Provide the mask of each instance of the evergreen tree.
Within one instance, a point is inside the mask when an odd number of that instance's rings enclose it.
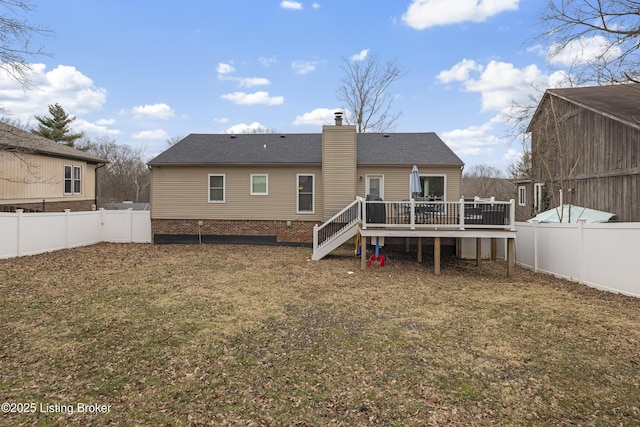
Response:
[[[37,134],[49,139],[74,147],[74,142],[83,136],[82,133],[73,133],[69,127],[69,126],[76,118],[73,116],[69,116],[60,105],[58,103],[48,106],[50,117],[34,116],[39,123],[37,129],[31,129],[32,133]]]

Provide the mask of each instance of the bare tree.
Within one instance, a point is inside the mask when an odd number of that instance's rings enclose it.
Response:
[[[400,114],[394,114],[390,112],[393,97],[388,91],[391,85],[406,73],[393,61],[382,63],[376,55],[368,55],[363,59],[350,60],[344,57],[342,69],[346,73],[338,90],[338,100],[344,103],[348,111],[346,122],[356,124],[358,133],[371,132],[383,132],[391,129]]]
[[[150,202],[150,173],[144,160],[144,151],[140,149],[134,149],[127,145],[122,145],[111,139],[104,137],[95,141],[85,140],[82,145],[82,149],[90,153],[108,159],[109,163],[99,170],[98,181],[98,195],[102,203],[109,202],[120,202],[124,200],[130,200],[136,202]]]
[[[51,35],[51,30],[30,23],[23,17],[33,10],[32,3],[28,0],[0,0],[0,9],[4,12],[0,14],[0,69],[7,73],[10,77],[17,81],[25,88],[30,87],[29,73],[32,69],[29,60],[44,54],[42,48],[33,45],[33,35]]]
[[[509,200],[515,197],[515,189],[513,185],[509,180],[504,178],[503,173],[498,169],[492,166],[482,164],[472,166],[468,171],[464,173],[462,183],[462,190],[464,195],[468,197],[474,197],[476,196],[486,198],[493,197],[497,200]]]
[[[640,0],[548,0],[540,19],[545,32],[536,39],[552,41],[550,53],[551,58],[564,54],[575,55],[589,43],[598,50],[592,60],[584,63],[574,63],[573,65],[584,70],[589,79],[600,84],[607,84],[634,81],[639,82],[640,75]]]

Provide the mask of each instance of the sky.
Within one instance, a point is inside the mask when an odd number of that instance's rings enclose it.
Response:
[[[504,170],[522,154],[522,140],[505,120],[514,102],[524,104],[540,93],[535,88],[558,87],[567,68],[578,56],[586,61],[590,46],[597,50],[599,40],[583,40],[582,49],[549,59],[552,46],[533,41],[542,31],[538,19],[545,2],[538,0],[400,0],[388,1],[336,0],[178,0],[31,0],[35,8],[26,18],[30,23],[51,29],[53,35],[33,38],[49,54],[31,59],[34,88],[26,90],[0,71],[0,108],[29,127],[36,127],[35,115],[47,115],[48,105],[58,103],[76,119],[71,127],[93,139],[105,137],[144,151],[148,160],[168,148],[167,140],[195,133],[237,133],[268,130],[277,133],[319,133],[323,124],[333,124],[333,112],[345,107],[337,100],[345,63],[375,55],[381,62],[394,61],[405,74],[388,89],[393,97],[392,112],[400,113],[393,132],[435,132],[469,167],[482,164]]]

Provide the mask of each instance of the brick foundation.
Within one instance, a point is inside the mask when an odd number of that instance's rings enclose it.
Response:
[[[152,234],[155,242],[182,241],[186,242],[194,241],[200,236],[205,241],[215,241],[214,237],[220,237],[219,241],[233,241],[225,238],[235,237],[241,240],[247,241],[256,240],[262,240],[266,242],[278,243],[313,244],[313,227],[316,222],[296,221],[280,221],[266,220],[262,221],[256,220],[203,220],[203,226],[198,226],[198,220],[158,219],[152,219]]]

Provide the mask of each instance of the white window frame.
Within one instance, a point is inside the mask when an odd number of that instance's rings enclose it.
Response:
[[[226,175],[218,173],[213,173],[208,175],[207,182],[207,198],[209,203],[226,203]],[[211,177],[222,177],[222,200],[211,200]]]
[[[63,170],[63,192],[65,195],[69,195],[73,194],[73,166],[68,164],[65,164]],[[67,170],[69,170],[69,177],[67,177]],[[69,191],[67,191],[67,182],[69,186]]]
[[[72,171],[72,190],[73,194],[82,194],[82,167],[80,166],[73,166]],[[77,192],[76,190],[76,183],[78,187]],[[76,177],[76,173],[77,171],[77,175]]]
[[[268,195],[269,179],[269,178],[268,174],[251,174],[250,177],[250,195],[252,195],[263,196]],[[254,177],[265,177],[265,191],[263,192],[256,192],[254,189]]]
[[[370,193],[370,184],[369,179],[372,178],[379,178],[380,180],[380,193],[379,197],[383,199],[384,199],[384,175],[382,174],[367,174],[365,177],[365,195],[371,194]]]
[[[443,200],[441,201],[447,201],[447,175],[445,174],[421,174],[418,176],[427,178],[430,177],[439,177],[443,178],[443,197],[442,195]],[[424,188],[422,188],[422,192],[424,195]],[[428,195],[423,196],[428,198]],[[411,194],[409,194],[409,197],[411,197]]]
[[[518,186],[517,191],[518,189],[518,205],[521,206],[526,206],[527,198],[526,186]]]
[[[542,183],[535,183],[534,186],[533,203],[534,201],[534,211],[537,211],[536,212],[541,210],[543,190],[546,184]]]
[[[314,173],[297,173],[296,176],[296,214],[315,214],[315,197],[316,193],[315,189],[316,181]],[[311,205],[312,209],[309,211],[306,210],[302,211],[300,209],[300,176],[312,176],[312,182]]]

